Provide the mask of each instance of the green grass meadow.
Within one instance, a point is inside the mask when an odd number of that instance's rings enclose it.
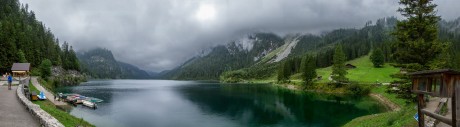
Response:
[[[386,64],[381,68],[375,68],[369,58],[369,55],[346,62],[353,65],[357,67],[356,68],[347,70],[348,74],[345,76],[351,81],[362,83],[388,83],[395,80],[395,79],[390,76],[391,75],[396,73],[399,72],[399,69],[389,65],[390,64]],[[320,83],[325,83],[330,82],[328,78],[332,72],[332,67],[326,67],[328,68],[323,68],[317,69],[317,72],[318,76],[322,76],[322,80],[318,81]]]

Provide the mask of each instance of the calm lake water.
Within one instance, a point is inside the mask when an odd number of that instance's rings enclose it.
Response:
[[[151,80],[98,80],[87,82],[77,86],[58,89],[57,91],[65,93],[76,93],[87,96],[103,99],[105,101],[98,105],[98,109],[94,110],[86,107],[80,106],[73,108],[70,112],[73,116],[81,117],[87,121],[97,126],[108,127],[215,127],[265,126],[316,126],[320,127],[325,126],[340,126],[359,116],[384,112],[385,108],[376,101],[368,97],[358,97],[342,96],[304,92],[294,92],[283,88],[279,88],[265,84],[224,84],[189,81]]]

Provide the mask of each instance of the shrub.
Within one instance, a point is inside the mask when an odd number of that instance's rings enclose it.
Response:
[[[232,71],[224,72],[221,76],[221,81],[228,83],[235,83],[244,81],[244,79],[247,79],[248,75],[248,73],[246,71],[242,70],[235,70],[237,71]]]
[[[348,93],[354,95],[366,95],[370,93],[370,86],[366,85],[362,85],[361,83],[361,85],[356,83],[352,83],[346,86],[347,92]]]
[[[52,64],[50,60],[48,59],[46,59],[42,61],[39,68],[40,68],[41,76],[43,79],[47,80],[50,75],[51,77],[51,68]]]
[[[35,68],[31,69],[30,75],[33,76],[40,76],[41,74],[40,69],[38,68]]]

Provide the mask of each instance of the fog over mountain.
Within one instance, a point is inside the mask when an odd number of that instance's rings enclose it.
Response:
[[[98,47],[110,49],[118,60],[138,66],[143,69],[154,71],[159,71],[172,68],[182,63],[200,51],[208,47],[222,44],[246,34],[256,32],[274,32],[280,35],[284,35],[288,33],[319,33],[338,28],[361,28],[367,21],[390,16],[400,17],[396,11],[399,6],[397,0],[19,0],[23,3],[27,3],[29,10],[33,10],[37,18],[49,27],[61,42],[66,41],[73,45],[76,50],[86,50]],[[444,19],[451,20],[459,17],[458,10],[459,0],[436,0],[438,14]]]

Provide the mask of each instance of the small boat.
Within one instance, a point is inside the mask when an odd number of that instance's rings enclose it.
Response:
[[[97,108],[97,103],[99,103],[103,101],[103,100],[96,98],[92,97],[88,97],[78,94],[67,94],[59,93],[58,96],[59,99],[69,103],[75,106],[78,106],[76,105],[81,104],[88,107],[95,109]]]
[[[99,103],[103,101],[103,100],[97,98],[91,97],[87,97],[86,100],[94,103]]]
[[[38,94],[38,99],[41,100],[46,100],[46,97],[43,91],[40,91],[39,96]]]
[[[94,102],[93,102],[86,100],[82,100],[83,105],[84,105],[91,108],[96,109],[97,108],[97,104]]]

